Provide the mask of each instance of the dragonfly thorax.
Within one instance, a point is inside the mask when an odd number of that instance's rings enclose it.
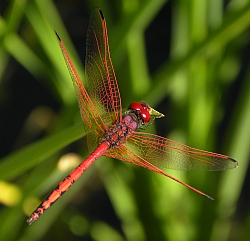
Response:
[[[117,147],[125,142],[132,133],[138,129],[146,129],[153,122],[155,118],[159,118],[164,116],[164,115],[155,110],[148,105],[144,102],[133,102],[129,107],[127,111],[123,114],[122,119],[121,121],[115,124],[109,126],[108,130],[106,131],[104,135],[103,142],[107,142],[110,144],[110,148]]]
[[[127,138],[138,128],[138,119],[134,113],[130,113],[123,115],[122,121],[119,122],[110,126],[109,127],[107,131],[105,133],[103,140],[103,142],[109,142],[110,146],[110,148],[117,147],[125,142],[126,142]]]

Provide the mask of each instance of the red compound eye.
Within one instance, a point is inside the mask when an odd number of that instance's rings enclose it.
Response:
[[[143,108],[144,109],[149,112],[150,110],[149,104],[148,106],[145,102],[142,102],[140,103]]]
[[[129,107],[130,109],[139,111],[143,110],[143,108],[141,104],[137,102],[132,102],[134,103],[131,103]]]
[[[142,118],[144,122],[148,123],[149,122],[151,117],[148,111],[143,109],[140,111],[141,118]]]
[[[140,115],[142,119],[145,123],[148,123],[150,121],[151,117],[150,113],[149,112],[150,109],[148,105],[143,102],[139,103],[138,102],[134,102],[130,104],[129,108],[133,110],[136,110]]]

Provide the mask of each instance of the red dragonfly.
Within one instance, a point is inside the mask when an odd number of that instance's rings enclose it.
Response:
[[[94,9],[91,15],[87,34],[86,59],[85,64],[87,92],[78,75],[62,41],[58,34],[56,33],[64,58],[72,79],[77,97],[82,119],[87,136],[88,149],[91,154],[62,181],[46,198],[31,215],[27,221],[29,225],[35,221],[62,196],[81,175],[102,155],[125,161],[148,169],[161,174],[181,184],[206,197],[213,200],[210,196],[179,180],[161,170],[160,168],[166,168],[178,170],[189,170],[218,171],[237,167],[238,162],[228,156],[196,149],[163,137],[149,133],[137,132],[138,129],[145,129],[156,119],[165,116],[143,102],[135,102],[131,104],[126,112],[122,113],[122,105],[118,85],[110,56],[106,23],[103,13],[100,9]]]

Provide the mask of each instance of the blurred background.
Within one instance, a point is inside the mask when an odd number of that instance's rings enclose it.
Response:
[[[202,240],[220,241],[233,240],[250,240],[249,180],[250,112],[250,5],[248,1],[240,0],[223,1],[219,0],[199,1],[131,0],[91,1],[69,0],[13,0],[0,2],[0,142],[0,240],[79,240],[112,241],[171,240],[175,241]],[[111,54],[122,98],[124,109],[130,102],[143,100],[165,115],[147,130],[197,148],[229,155],[240,163],[237,169],[220,172],[188,172],[165,170],[170,174],[213,197],[214,201],[209,200],[161,175],[127,163],[102,157],[87,171],[59,201],[31,226],[27,225],[26,220],[47,194],[76,166],[88,155],[84,132],[71,80],[54,33],[54,28],[59,33],[83,81],[86,35],[90,13],[96,7],[100,7],[106,17]]]

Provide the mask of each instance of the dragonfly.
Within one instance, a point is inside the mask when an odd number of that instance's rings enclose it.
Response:
[[[164,137],[153,134],[139,131],[140,128],[144,130],[157,119],[165,116],[154,109],[144,102],[132,102],[123,114],[122,105],[118,84],[110,55],[106,22],[105,18],[101,10],[98,8],[93,10],[91,15],[87,33],[85,66],[86,84],[87,90],[83,85],[77,72],[61,39],[55,30],[55,32],[74,86],[82,119],[86,134],[88,148],[90,155],[63,180],[44,200],[35,210],[26,222],[30,225],[35,221],[60,198],[85,171],[101,156],[105,156],[117,159],[140,166],[161,174],[212,200],[214,199],[208,195],[163,171],[162,168],[181,170],[217,171],[235,168],[239,165],[235,160],[228,156],[197,149],[185,145]]]

